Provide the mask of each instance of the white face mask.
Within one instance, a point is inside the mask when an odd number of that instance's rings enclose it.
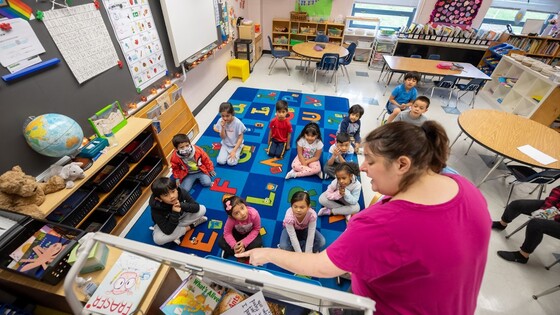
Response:
[[[193,148],[192,147],[188,147],[188,148],[182,150],[178,150],[178,154],[181,156],[187,157],[191,155],[193,151]]]

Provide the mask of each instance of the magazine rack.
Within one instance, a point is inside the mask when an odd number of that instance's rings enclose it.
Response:
[[[64,290],[67,301],[74,314],[82,314],[83,306],[75,292],[75,279],[86,260],[88,254],[96,242],[100,242],[140,256],[158,261],[175,269],[200,275],[210,279],[225,283],[241,291],[252,293],[262,291],[265,297],[296,305],[325,314],[329,313],[329,309],[339,308],[358,310],[363,311],[365,315],[372,315],[375,309],[375,302],[370,299],[352,294],[318,286],[301,281],[286,278],[274,275],[268,272],[249,266],[245,267],[187,254],[118,237],[100,232],[86,234],[87,241],[82,245],[83,249],[64,280]]]

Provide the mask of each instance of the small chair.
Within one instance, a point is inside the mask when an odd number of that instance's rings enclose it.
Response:
[[[322,57],[320,62],[318,62],[315,69],[313,74],[314,78],[314,91],[316,91],[317,76],[317,72],[322,70],[328,72],[332,70],[333,74],[329,80],[330,83],[334,76],[335,85],[335,93],[337,90],[337,78],[336,74],[338,69],[340,56],[339,54],[329,53],[325,53]]]
[[[440,60],[440,55],[438,54],[430,54],[427,59],[430,60]],[[425,81],[426,77],[426,75],[423,75],[423,81]],[[433,80],[434,76],[430,76],[432,77],[428,80]]]
[[[328,35],[320,34],[315,37],[314,42],[318,42],[327,43],[329,42],[329,39]]]
[[[348,83],[350,83],[349,73],[348,72],[346,66],[350,64],[352,60],[356,50],[356,43],[351,43],[347,48],[348,52],[349,52],[347,56],[339,59],[339,64],[341,67],[343,75],[346,74],[347,80],[348,78]]]
[[[474,104],[476,97],[477,94],[480,88],[482,87],[484,80],[480,79],[473,79],[467,84],[455,84],[455,88],[459,90],[456,96],[456,107],[458,103],[458,100],[469,92],[472,92],[473,94],[471,101],[469,102],[469,106],[474,109]],[[459,95],[459,91],[463,91],[464,92],[460,97]]]
[[[270,36],[267,36],[271,50],[271,53],[273,57],[273,59],[270,64],[268,68],[270,69],[269,74],[270,75],[276,62],[281,59],[284,63],[289,76],[290,76],[290,73],[289,68],[287,62],[285,58],[290,56],[290,52],[287,50],[275,50],[271,40]]]
[[[422,56],[417,54],[413,54],[412,56],[411,54],[409,58],[413,58],[422,59]],[[397,82],[398,83],[400,82],[403,77],[405,73],[401,73],[401,74],[398,79]]]
[[[458,77],[450,75],[446,75],[439,81],[434,81],[434,85],[431,89],[431,92],[430,97],[433,97],[433,93],[435,88],[437,88],[448,89],[450,93],[449,92],[448,104],[448,106],[452,95],[453,89],[458,79]]]
[[[237,77],[242,79],[243,83],[244,82],[249,78],[250,73],[249,66],[249,62],[248,60],[240,59],[233,59],[229,61],[226,63],[228,78],[229,81],[232,77]]]
[[[512,194],[515,183],[530,183],[537,184],[537,187],[531,193],[538,189],[539,189],[539,193],[537,199],[541,199],[542,194],[546,186],[554,182],[560,178],[560,170],[549,169],[539,172],[535,171],[533,168],[521,165],[510,165],[506,164],[507,168],[516,179],[510,183],[510,190],[506,201],[506,205],[508,204]]]

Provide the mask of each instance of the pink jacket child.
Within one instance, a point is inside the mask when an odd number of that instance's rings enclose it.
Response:
[[[258,212],[255,208],[246,205],[246,202],[241,197],[229,195],[223,199],[224,208],[228,216],[224,229],[223,236],[219,239],[218,243],[223,252],[223,257],[226,258],[257,247],[262,247],[262,238],[260,234],[261,222],[260,216]]]

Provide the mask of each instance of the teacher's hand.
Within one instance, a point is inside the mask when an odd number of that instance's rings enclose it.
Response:
[[[271,261],[268,258],[271,250],[276,250],[278,249],[266,248],[257,248],[248,251],[242,252],[244,253],[235,254],[235,257],[239,258],[248,257],[249,259],[249,263],[255,266],[261,266]]]

